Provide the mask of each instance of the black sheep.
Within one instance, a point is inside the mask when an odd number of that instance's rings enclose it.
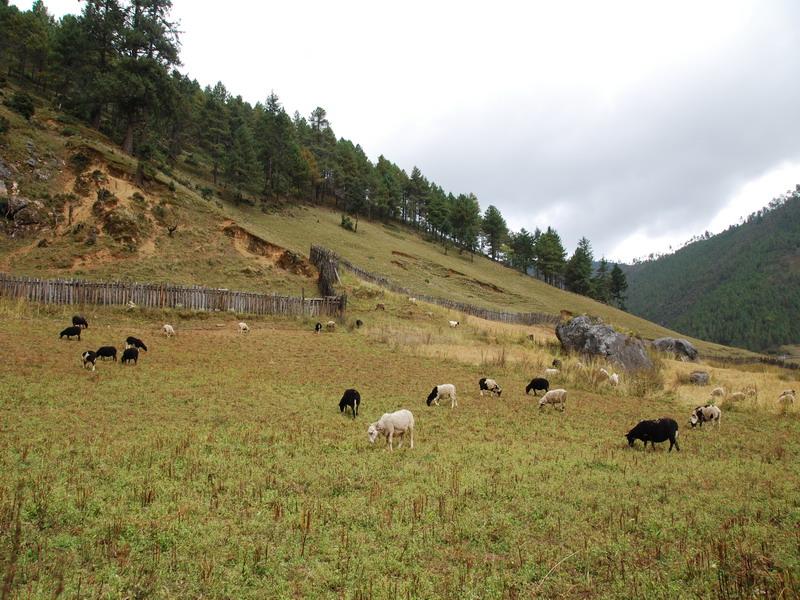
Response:
[[[543,390],[545,393],[549,391],[549,383],[547,379],[541,378],[534,378],[526,387],[526,394],[529,394],[531,390],[533,390],[535,397],[538,390]]]
[[[132,347],[146,351],[147,351],[147,348],[143,341],[139,339],[132,336],[129,336],[126,340],[127,347]]]
[[[636,439],[644,441],[645,449],[649,441],[654,448],[656,443],[660,443],[669,440],[670,444],[669,451],[672,451],[673,444],[678,452],[680,449],[677,441],[678,433],[678,424],[674,419],[665,417],[655,420],[642,420],[633,428],[626,435],[629,446],[633,447]]]
[[[359,319],[357,319],[355,323],[356,327],[357,328],[361,328],[363,325],[363,321]]]
[[[66,328],[61,332],[59,336],[61,340],[65,335],[69,339],[76,336],[80,342],[81,336],[80,338],[81,332],[81,327],[76,326],[72,326]]]
[[[340,412],[344,412],[347,406],[351,407],[352,415],[354,419],[357,415],[361,399],[358,391],[354,389],[346,389],[339,403]]]
[[[97,356],[95,352],[90,350],[88,350],[81,354],[84,369],[89,365],[91,365],[92,371],[95,371],[95,364]]]
[[[123,352],[120,363],[122,365],[132,362],[135,364],[138,364],[138,357],[139,353],[137,348],[133,347],[127,347]]]
[[[88,321],[83,316],[79,315],[72,316],[72,322],[73,326],[78,326],[84,328],[89,328]]]
[[[117,349],[113,346],[104,346],[99,348],[96,352],[97,357],[103,359],[108,358],[112,358],[116,363],[117,359]]]

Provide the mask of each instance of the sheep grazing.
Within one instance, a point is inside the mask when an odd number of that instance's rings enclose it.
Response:
[[[610,373],[604,368],[600,368],[599,370],[599,374],[603,376],[604,379],[608,379],[610,377]]]
[[[692,428],[699,425],[701,428],[704,422],[716,422],[717,426],[719,426],[721,421],[721,409],[714,405],[704,405],[695,408],[690,417],[689,422]]]
[[[88,368],[88,365],[91,365],[91,369],[94,373],[95,369],[95,364],[97,357],[96,352],[89,350],[81,354],[83,368]]]
[[[561,369],[563,365],[561,360],[556,358],[552,362],[551,366],[556,369]]]
[[[356,328],[361,328],[364,324],[362,320],[361,319],[357,319],[355,323]]]
[[[526,387],[526,394],[529,394],[532,389],[536,397],[538,390],[543,390],[545,393],[549,391],[549,383],[547,379],[541,378],[534,378]]]
[[[238,325],[238,332],[241,333],[248,333],[250,330],[249,326],[244,322],[239,322]]]
[[[319,322],[317,322],[314,327],[315,333],[319,334],[322,330],[322,324]]]
[[[448,321],[450,327],[452,328],[456,328],[460,324],[459,321],[455,321],[452,320]]]
[[[547,392],[543,395],[539,402],[539,408],[541,408],[548,404],[552,405],[563,412],[565,409],[565,405],[567,397],[567,391],[563,389],[555,389]]]
[[[72,317],[72,322],[73,326],[77,326],[83,328],[89,328],[88,321],[81,315],[76,315]]]
[[[554,368],[546,368],[544,374],[547,376],[552,377],[558,375],[559,371],[558,369]]]
[[[745,393],[741,392],[736,392],[728,396],[727,400],[730,402],[735,402],[742,401],[746,399],[746,397]]]
[[[479,383],[480,395],[483,396],[483,392],[487,391],[491,394],[497,394],[498,398],[502,393],[502,389],[497,383],[494,379],[484,378],[480,378]]]
[[[716,387],[711,391],[710,396],[713,397],[724,397],[726,394],[724,388],[720,387]]]
[[[411,412],[405,409],[402,409],[392,413],[384,413],[379,420],[369,425],[368,430],[368,435],[370,443],[374,443],[379,434],[386,437],[388,450],[393,451],[393,441],[395,435],[401,438],[397,448],[401,448],[406,433],[409,433],[410,447],[412,450],[414,446],[413,440],[414,418]]]
[[[336,327],[336,325],[335,321],[329,320],[325,325],[326,331],[331,332],[335,331]]]
[[[791,389],[788,389],[781,392],[780,396],[790,395],[794,397],[796,397],[796,395],[795,390]]]
[[[126,348],[133,348],[140,349],[146,352],[148,350],[147,347],[142,340],[132,336],[129,336],[126,340]]]
[[[162,328],[162,333],[167,337],[171,337],[176,335],[176,333],[173,326],[169,324],[165,324]]]
[[[111,358],[116,362],[117,360],[117,349],[113,346],[104,346],[99,348],[96,352],[97,357],[102,359]]]
[[[669,440],[670,444],[669,449],[670,453],[673,446],[680,451],[677,439],[678,435],[678,423],[673,419],[665,417],[655,420],[642,420],[625,435],[629,446],[633,448],[635,440],[643,440],[646,449],[648,441],[655,449],[655,443],[660,443]]]
[[[788,393],[784,393],[779,396],[778,401],[782,406],[786,406],[794,404],[796,398],[794,394]]]
[[[608,381],[610,385],[615,386],[619,385],[619,380],[620,382],[619,376],[617,373],[613,373],[609,376]]]
[[[72,337],[76,337],[80,342],[82,328],[78,326],[71,326],[64,329],[60,334],[59,339],[64,339],[62,338],[66,336],[69,341]]]
[[[132,346],[126,348],[123,352],[120,362],[120,365],[129,364],[132,362],[134,365],[138,364],[138,360],[139,352],[137,348]]]
[[[439,400],[443,399],[445,400],[449,398],[451,402],[451,408],[457,406],[456,390],[454,384],[442,384],[433,388],[426,401],[428,406],[434,404],[439,405]]]
[[[414,297],[409,297],[408,300],[409,303],[413,304],[417,304],[417,299]]]
[[[347,407],[351,408],[353,418],[355,419],[358,413],[358,409],[361,401],[360,393],[354,389],[346,389],[339,403],[340,412],[344,412]]]

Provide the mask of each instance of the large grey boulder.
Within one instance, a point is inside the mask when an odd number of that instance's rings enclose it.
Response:
[[[13,196],[8,199],[7,213],[7,217],[13,219],[15,226],[19,227],[42,226],[48,223],[50,219],[50,215],[44,204],[37,200],[33,200],[20,196]]]
[[[594,319],[587,316],[578,316],[556,326],[556,334],[563,348],[569,352],[575,352],[591,356],[599,356],[615,363],[627,371],[635,371],[654,368],[648,355],[644,343],[639,339],[617,332],[610,326],[604,323],[599,319]]]
[[[698,358],[698,350],[688,340],[669,337],[664,337],[653,340],[652,345],[661,352],[672,354],[678,359],[694,361]]]

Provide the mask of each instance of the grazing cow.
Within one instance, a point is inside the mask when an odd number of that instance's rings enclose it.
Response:
[[[173,326],[169,324],[165,324],[162,328],[162,333],[167,337],[171,337],[176,335],[176,333]]]
[[[673,445],[678,452],[680,450],[677,439],[678,435],[678,423],[673,419],[664,417],[656,420],[642,420],[632,429],[625,435],[629,446],[633,448],[635,440],[639,439],[643,441],[646,447],[649,441],[654,448],[656,443],[660,443],[669,440],[670,443],[669,450],[671,452]]]
[[[88,322],[84,316],[80,315],[76,315],[72,317],[72,322],[73,326],[79,326],[77,327],[87,328],[89,327]]]
[[[91,365],[91,369],[94,373],[95,369],[95,364],[97,357],[96,352],[89,350],[84,352],[81,356],[82,360],[83,368],[88,368],[88,365]]]
[[[392,413],[384,413],[379,420],[369,425],[368,430],[368,437],[371,444],[374,443],[379,434],[385,436],[387,440],[387,447],[391,452],[393,449],[393,439],[396,435],[401,438],[398,448],[402,447],[405,434],[408,433],[410,440],[410,448],[413,449],[414,445],[413,440],[414,418],[411,412],[405,409],[402,409]]]
[[[123,352],[120,362],[120,365],[129,364],[132,362],[134,365],[138,364],[138,360],[139,352],[137,348],[132,346],[126,348]]]
[[[322,324],[319,322],[317,322],[314,327],[315,333],[319,334],[322,330]]]
[[[539,401],[539,408],[541,408],[548,404],[552,405],[561,411],[565,411],[565,405],[567,397],[567,391],[563,389],[553,389],[555,390],[550,390],[543,395]]]
[[[126,348],[132,347],[138,349],[140,349],[146,352],[148,350],[147,347],[142,340],[132,336],[129,336],[126,340]]]
[[[448,321],[450,327],[452,328],[456,328],[460,324],[459,321],[449,320],[451,321]]]
[[[60,334],[59,338],[61,339],[66,336],[69,341],[72,337],[76,337],[80,342],[82,328],[78,326],[71,326],[64,329]]]
[[[716,422],[718,428],[721,422],[721,409],[714,405],[704,405],[695,408],[690,417],[689,423],[693,429],[698,424],[701,428],[704,422]]]
[[[501,388],[494,379],[482,378],[479,381],[480,395],[483,396],[483,392],[486,391],[490,392],[490,394],[497,394],[497,396],[500,396],[502,392]]]
[[[355,389],[346,389],[339,403],[340,412],[344,412],[347,407],[351,408],[353,418],[355,419],[358,413],[358,409],[361,401],[360,393]]]
[[[99,348],[96,352],[97,357],[103,359],[112,358],[115,363],[117,360],[117,349],[113,346],[104,346]]]
[[[428,406],[432,404],[439,405],[439,400],[449,398],[451,401],[451,408],[457,406],[456,390],[454,384],[441,384],[433,388],[426,401]]]
[[[238,332],[241,333],[248,333],[250,330],[249,326],[244,322],[239,322],[238,325]]]
[[[545,393],[549,391],[549,383],[547,379],[541,378],[534,378],[526,387],[526,394],[529,394],[532,389],[536,397],[538,390],[543,390]]]

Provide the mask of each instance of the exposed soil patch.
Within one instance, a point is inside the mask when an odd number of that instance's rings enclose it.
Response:
[[[395,260],[392,260],[391,263],[405,270],[409,270],[408,269],[407,265],[403,262]]]
[[[399,256],[412,259],[414,260],[418,260],[418,257],[399,251],[393,250],[391,255]]]
[[[234,248],[243,256],[250,258],[254,257],[262,259],[266,262],[289,272],[311,278],[315,278],[318,274],[317,270],[307,259],[296,253],[274,244],[249,232],[234,222],[228,221],[223,226],[223,233],[232,239]]]

